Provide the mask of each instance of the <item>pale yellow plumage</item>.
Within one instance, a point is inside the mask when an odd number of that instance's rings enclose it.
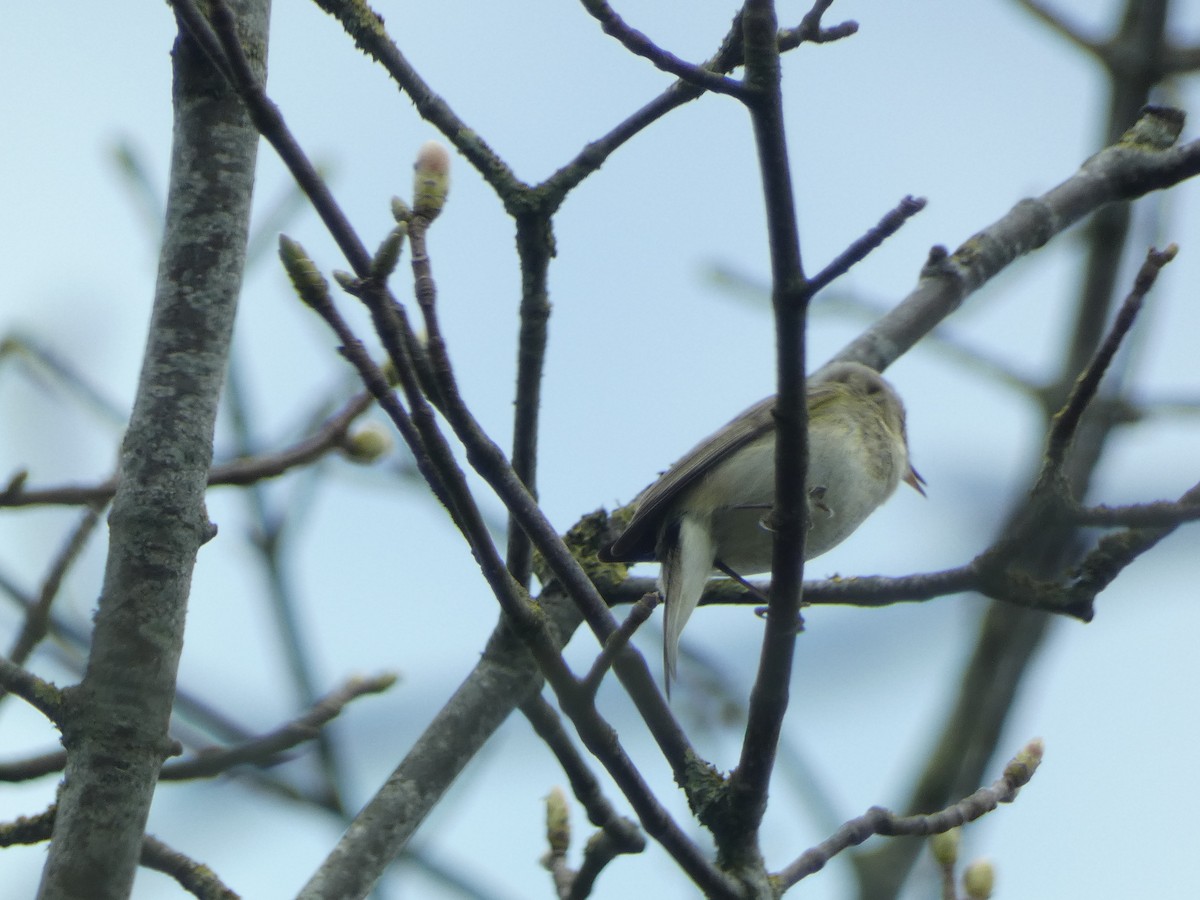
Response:
[[[638,509],[620,537],[602,555],[605,559],[632,561],[655,558],[662,562],[660,585],[665,600],[664,661],[668,691],[676,671],[678,640],[716,564],[745,577],[770,569],[773,535],[760,524],[773,505],[775,432],[771,397],[751,408],[698,445],[638,497]],[[807,390],[809,422],[809,527],[805,557],[811,560],[845,540],[904,480],[921,492],[921,480],[908,461],[904,406],[892,388],[874,370],[857,363],[837,363],[825,369]]]

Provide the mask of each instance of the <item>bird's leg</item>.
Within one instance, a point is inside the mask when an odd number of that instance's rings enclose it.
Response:
[[[768,602],[768,598],[764,595],[762,591],[735,571],[719,560],[714,561],[714,567],[735,581],[753,595],[764,602]]]

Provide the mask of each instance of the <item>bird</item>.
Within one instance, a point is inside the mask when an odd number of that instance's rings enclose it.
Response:
[[[771,396],[752,406],[691,449],[635,498],[636,510],[621,534],[598,553],[602,562],[660,561],[659,589],[665,604],[663,659],[666,693],[677,676],[678,641],[715,568],[738,580],[771,569],[774,536],[764,522],[775,501],[775,396]],[[830,364],[808,379],[806,390],[809,460],[807,475],[809,526],[805,544],[805,560],[814,559],[844,541],[903,481],[924,495],[924,480],[909,462],[905,407],[893,387],[875,370],[859,362],[843,361]]]

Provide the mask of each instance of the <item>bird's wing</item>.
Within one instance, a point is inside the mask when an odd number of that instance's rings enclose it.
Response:
[[[663,517],[683,492],[733,453],[761,436],[774,427],[773,409],[776,397],[772,395],[745,410],[716,433],[696,445],[639,495],[637,510],[621,535],[601,552],[601,559],[608,561],[647,561],[654,558],[658,532]]]

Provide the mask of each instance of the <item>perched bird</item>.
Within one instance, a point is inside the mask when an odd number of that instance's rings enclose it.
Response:
[[[636,498],[637,509],[623,533],[599,554],[604,561],[659,561],[662,565],[659,584],[665,602],[664,665],[667,692],[676,673],[679,638],[715,567],[736,578],[770,570],[773,534],[762,524],[775,500],[775,397],[769,397],[747,410],[691,450]],[[856,362],[840,362],[823,369],[807,386],[809,464],[807,474],[809,525],[804,558],[811,559],[838,545],[893,493],[901,479],[924,495],[923,480],[909,462],[904,407],[895,390],[875,370]]]

